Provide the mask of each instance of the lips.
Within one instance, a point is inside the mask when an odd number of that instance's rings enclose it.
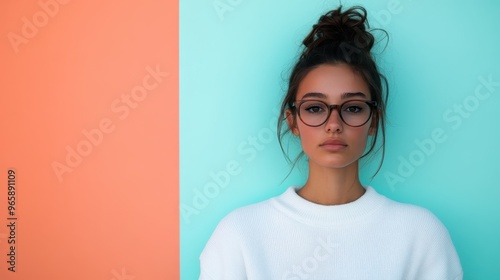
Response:
[[[337,139],[329,139],[325,141],[319,146],[327,150],[332,151],[339,151],[344,149],[348,146],[347,145],[344,141]]]
[[[327,140],[320,145],[320,146],[329,145],[336,145],[347,146],[347,145],[344,141],[337,139],[331,139]]]

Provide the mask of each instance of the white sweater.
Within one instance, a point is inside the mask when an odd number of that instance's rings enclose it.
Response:
[[[448,232],[441,222],[429,211],[421,207],[395,202],[379,194],[371,187],[366,187],[366,193],[354,202],[341,205],[328,206],[316,204],[305,200],[296,193],[297,187],[290,187],[281,195],[259,203],[237,209],[225,217],[218,225],[200,256],[201,268],[200,280],[238,280],[242,279],[263,280],[340,279],[355,279],[384,280],[399,279],[434,280],[462,279],[463,273],[459,259]]]

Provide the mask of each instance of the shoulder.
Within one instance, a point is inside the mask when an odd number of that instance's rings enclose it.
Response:
[[[436,215],[426,208],[417,205],[406,203],[399,202],[380,194],[377,194],[385,201],[384,205],[382,209],[384,216],[392,220],[402,222],[400,223],[411,225],[418,225],[419,227],[423,227],[427,229],[446,230],[442,222],[438,219]]]
[[[378,217],[373,220],[377,221],[377,227],[398,239],[414,244],[439,244],[452,247],[451,237],[443,222],[431,211],[421,206],[399,202],[389,198],[381,194],[377,194],[380,199],[384,201],[378,212]]]
[[[426,208],[416,205],[405,203],[395,201],[384,196],[385,202],[383,209],[383,216],[387,222],[386,229],[390,229],[395,235],[399,235],[400,239],[411,244],[414,250],[426,255],[432,252],[435,254],[443,256],[448,255],[452,255],[454,259],[458,260],[452,240],[448,230],[442,221],[436,215]]]
[[[234,250],[236,244],[244,244],[250,240],[254,240],[256,236],[267,230],[279,219],[275,205],[276,196],[263,201],[236,208],[227,214],[219,221],[208,242],[206,247],[216,247],[225,246],[232,247]]]
[[[240,207],[229,212],[226,216],[221,219],[217,226],[216,231],[232,231],[232,232],[250,228],[257,223],[264,222],[272,213],[274,208],[273,203],[274,197],[266,200],[248,205]]]
[[[382,208],[384,219],[382,220],[387,233],[395,240],[399,240],[403,243],[405,248],[410,248],[414,262],[418,265],[419,269],[414,271],[415,279],[461,279],[462,271],[460,260],[455,248],[451,237],[447,229],[440,219],[429,210],[420,206],[398,202],[384,197],[385,202]]]
[[[202,275],[201,279],[213,277],[209,279],[246,279],[244,253],[244,244],[251,242],[253,234],[258,233],[265,218],[272,208],[272,198],[264,201],[235,209],[221,219],[205,246],[200,256],[200,267]]]

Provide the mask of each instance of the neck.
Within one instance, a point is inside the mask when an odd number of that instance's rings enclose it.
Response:
[[[318,204],[327,205],[336,205],[348,203],[356,200],[364,194],[365,190],[360,183],[358,175],[358,164],[356,162],[344,168],[337,169],[321,167],[310,162],[309,167],[309,176],[305,185],[296,193],[305,199]]]

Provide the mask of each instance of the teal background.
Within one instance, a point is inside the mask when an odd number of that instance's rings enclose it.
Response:
[[[368,163],[362,171],[362,182],[375,187],[377,191],[395,200],[420,205],[430,209],[448,228],[461,260],[466,279],[500,279],[500,191],[497,173],[499,169],[500,106],[500,1],[456,1],[404,0],[396,1],[378,0],[362,2],[342,1],[345,7],[360,3],[367,9],[372,27],[381,27],[388,31],[390,38],[388,47],[376,58],[382,71],[389,79],[391,89],[388,107],[387,152],[383,167],[374,180],[369,179],[379,162]],[[233,209],[280,194],[291,184],[302,184],[308,172],[303,165],[286,177],[290,167],[284,159],[275,136],[276,112],[286,87],[286,80],[300,49],[301,41],[321,14],[337,6],[338,1],[260,0],[238,0],[204,1],[180,0],[180,125],[181,279],[198,279],[200,253],[219,220]],[[487,80],[490,75],[495,84],[489,96],[480,101],[474,94],[482,76]],[[433,130],[441,130],[443,141],[424,151],[416,143],[432,138]],[[214,5],[227,8],[225,12],[217,13]],[[291,151],[298,151],[298,142],[290,144]],[[463,115],[455,111],[459,105],[465,107]],[[211,197],[200,198],[205,188]],[[401,176],[397,182],[388,177]],[[482,88],[480,92],[485,94],[489,91]]]

